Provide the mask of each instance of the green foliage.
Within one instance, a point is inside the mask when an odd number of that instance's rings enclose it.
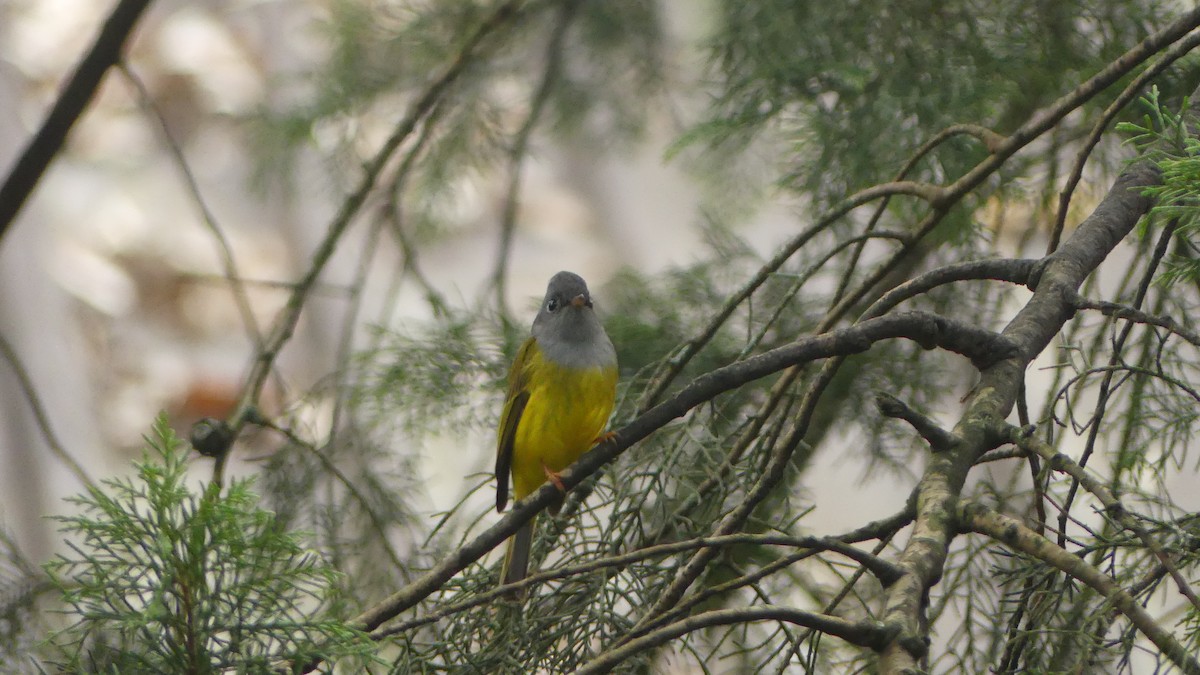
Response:
[[[1198,125],[1196,116],[1188,112],[1190,104],[1186,97],[1178,110],[1164,101],[1156,86],[1140,101],[1146,110],[1139,122],[1125,122],[1118,129],[1130,135],[1130,142],[1138,148],[1141,158],[1154,163],[1161,172],[1161,184],[1146,188],[1142,191],[1155,202],[1149,217],[1143,220],[1140,231],[1144,235],[1151,222],[1168,223],[1174,228],[1181,246],[1164,260],[1165,264],[1157,282],[1167,287],[1183,282],[1194,283],[1200,280],[1200,262],[1195,258],[1199,250],[1197,239],[1200,235],[1200,143],[1191,132]]]
[[[968,120],[1005,134],[1034,110],[1062,95],[1094,71],[1095,64],[1115,57],[1148,32],[1148,25],[1173,12],[1167,2],[1121,3],[1105,7],[1089,0],[940,3],[927,0],[908,0],[883,4],[853,0],[833,4],[809,0],[734,0],[718,3],[718,28],[712,41],[713,77],[720,83],[713,117],[692,134],[703,143],[738,141],[766,133],[776,135],[787,151],[780,153],[790,185],[828,204],[862,187],[889,180],[920,145],[941,128]],[[919,178],[936,181],[956,175],[982,157],[984,150],[970,141],[951,142],[919,169]]]
[[[424,433],[454,428],[462,425],[479,426],[485,421],[479,412],[486,407],[476,405],[476,394],[481,390],[502,391],[507,368],[506,351],[515,355],[515,345],[511,350],[502,350],[495,345],[501,340],[497,327],[470,313],[451,313],[435,322],[406,331],[377,330],[378,346],[359,355],[357,360],[360,377],[352,398],[362,412],[376,418],[385,417],[394,418],[407,433]]]
[[[281,530],[272,513],[258,509],[251,480],[237,480],[222,493],[213,486],[198,495],[187,484],[187,448],[160,417],[148,442],[147,456],[137,464],[136,479],[114,479],[72,500],[82,514],[58,518],[73,550],[45,566],[61,589],[73,624],[53,637],[64,653],[62,667],[70,671],[137,672],[269,672],[276,668],[298,669],[311,659],[366,659],[373,647],[364,636],[334,617],[323,617],[321,609],[337,576],[314,551],[304,549],[301,536]]]
[[[534,106],[532,100],[547,69],[554,65],[559,75],[548,84],[546,113],[538,131],[559,140],[585,140],[615,148],[640,136],[652,101],[661,97],[665,69],[663,29],[658,3],[648,0],[616,0],[600,3],[572,0],[563,3],[531,2],[519,5],[518,16],[483,45],[485,56],[468,62],[432,116],[411,176],[404,207],[409,219],[427,233],[441,233],[461,225],[462,189],[481,187],[481,176],[507,158],[512,138]],[[307,93],[278,108],[261,110],[254,126],[258,143],[259,183],[280,180],[301,149],[314,145],[334,163],[330,175],[356,177],[356,167],[375,149],[378,132],[402,117],[415,98],[456,59],[463,44],[503,2],[492,0],[375,3],[361,0],[337,0],[321,27],[331,46],[331,57],[297,80],[281,84]],[[558,21],[567,21],[564,49],[554,55],[547,52],[548,41]],[[558,6],[574,5],[573,11],[555,11]]]

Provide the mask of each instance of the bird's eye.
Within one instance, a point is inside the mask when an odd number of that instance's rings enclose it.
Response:
[[[547,301],[546,309],[551,312],[557,311],[559,305],[558,299],[552,298]]]

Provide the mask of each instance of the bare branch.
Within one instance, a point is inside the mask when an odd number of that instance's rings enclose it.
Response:
[[[1010,157],[1034,139],[1052,128],[1068,114],[1082,105],[1102,91],[1116,83],[1139,65],[1182,38],[1200,24],[1200,7],[1192,9],[1164,28],[1148,36],[1140,43],[1127,51],[1093,76],[1045,108],[1037,112],[993,149],[990,156],[948,188],[950,192],[974,189]]]
[[[605,651],[576,671],[577,675],[607,672],[626,659],[640,652],[652,649],[691,632],[717,626],[762,621],[779,621],[813,629],[842,639],[853,644],[878,649],[894,637],[896,631],[877,622],[869,621],[854,622],[834,616],[787,607],[768,605],[758,605],[736,609],[714,610],[685,618],[629,641],[619,647]]]
[[[898,561],[911,573],[888,590],[884,620],[904,625],[903,637],[884,651],[881,671],[887,673],[898,673],[917,668],[917,656],[903,646],[924,639],[923,609],[929,588],[940,579],[954,531],[947,515],[960,494],[968,472],[982,454],[998,445],[991,421],[1004,419],[1012,408],[1021,389],[1025,368],[1050,342],[1074,312],[1072,301],[1081,282],[1102,262],[1151,205],[1141,193],[1140,188],[1158,182],[1158,172],[1140,163],[1123,173],[1098,207],[1057,251],[1041,261],[1030,278],[1036,288],[1033,296],[1002,333],[1020,345],[1018,355],[981,370],[981,377],[954,432],[964,440],[954,451],[932,455],[919,485],[920,495],[914,531]]]
[[[1003,140],[1001,136],[981,126],[968,124],[958,124],[945,128],[921,145],[895,176],[894,180],[904,180],[915,167],[919,161],[948,139],[961,135],[970,135],[982,141],[990,152]],[[833,304],[839,302],[848,289],[864,248],[866,244],[859,244],[855,248],[833,296]],[[873,232],[891,200],[890,196],[882,199],[870,219],[865,229],[867,233]]]
[[[1129,306],[1111,302],[1090,300],[1081,296],[1076,298],[1074,304],[1077,309],[1087,309],[1099,311],[1104,315],[1133,322],[1161,327],[1181,337],[1188,342],[1200,348],[1200,334],[1181,325],[1171,317],[1157,316],[1150,314]]]
[[[1027,452],[1035,454],[1045,460],[1051,469],[1068,474],[1086,490],[1097,498],[1105,508],[1122,526],[1134,533],[1159,560],[1164,569],[1171,575],[1179,590],[1196,610],[1200,611],[1200,602],[1190,585],[1177,568],[1159,542],[1147,532],[1113,493],[1097,478],[1089,473],[1086,469],[1033,435],[1034,429],[1019,429],[1010,425],[1002,425],[997,433]]]
[[[0,353],[9,364],[30,406],[39,429],[49,449],[81,483],[91,489],[96,489],[96,485],[83,468],[62,444],[52,429],[49,418],[33,385],[32,381],[12,347],[4,338],[0,336]]]
[[[229,285],[237,308],[252,345],[260,349],[262,345],[262,333],[250,305],[243,280],[238,270],[232,247],[204,198],[194,174],[191,170],[182,149],[171,135],[167,122],[143,82],[126,62],[122,61],[118,65],[119,70],[137,93],[143,106],[154,118],[161,136],[184,181],[188,193],[200,214],[205,227],[209,230],[217,244],[218,254],[221,260],[224,276]]]
[[[398,570],[404,568],[401,558],[389,539],[384,520],[376,511],[372,504],[340,467],[314,444],[298,436],[292,430],[265,419],[259,419],[257,423],[282,435],[294,444],[317,458],[326,472],[342,485],[366,515],[377,535],[377,539],[393,566]]]
[[[1103,134],[1119,113],[1143,91],[1145,87],[1171,65],[1200,45],[1200,31],[1186,36],[1162,52],[1158,60],[1132,80],[1109,106],[1104,111],[1093,127],[1076,158],[1066,184],[1060,194],[1059,206],[1047,250],[1047,254],[1053,252],[1059,245],[1071,199],[1080,180],[1087,160]]]
[[[1113,387],[1112,382],[1114,377],[1119,370],[1110,370],[1105,376],[1100,385],[1094,414],[1086,443],[1079,462],[1081,466],[1086,466],[1095,448],[1102,422],[1108,409],[1109,394]],[[1161,232],[1149,262],[1140,282],[1134,300],[1134,307],[1139,308],[1145,300],[1154,277],[1154,273],[1166,253],[1174,232],[1174,225],[1167,225]],[[1125,344],[1132,332],[1133,324],[1126,324],[1115,341],[1109,359],[1109,367],[1120,365]],[[1071,486],[1059,519],[1060,530],[1066,530],[1066,518],[1078,488],[1077,482]],[[1064,547],[1065,541],[1060,534],[1059,545]]]
[[[718,548],[739,545],[778,546],[801,550],[784,558],[784,565],[791,564],[801,557],[807,557],[823,551],[833,551],[852,559],[874,574],[884,587],[897,577],[900,571],[878,556],[853,547],[839,538],[823,537],[792,537],[741,533],[719,537],[704,537],[646,547],[626,553],[599,558],[583,563],[537,572],[517,582],[492,589],[413,619],[389,626],[371,634],[373,638],[378,639],[432,623],[445,617],[551,581],[561,580],[609,568],[620,568],[648,559],[667,556],[700,548]],[[735,587],[745,586],[748,582],[743,579]]]
[[[50,162],[56,157],[75,122],[81,117],[98,88],[105,73],[119,62],[124,45],[142,13],[149,4],[149,0],[122,0],[112,10],[88,52],[81,60],[39,129],[21,154],[0,189],[0,241],[28,197],[32,193]]]
[[[1200,675],[1200,662],[1145,610],[1137,600],[1121,588],[1109,577],[1082,559],[1034,532],[1015,519],[995,512],[977,503],[967,502],[957,508],[957,519],[964,529],[986,535],[1019,551],[1051,565],[1097,591],[1115,608],[1127,617],[1139,631],[1154,643],[1172,663],[1190,675]]]
[[[511,0],[497,7],[467,38],[453,62],[426,88],[365,168],[358,186],[345,200],[313,255],[308,271],[297,284],[262,349],[258,353],[236,409],[227,425],[233,430],[233,441],[252,411],[279,352],[292,335],[309,292],[331,257],[343,234],[374,188],[378,178],[396,151],[471,63],[478,57],[485,39],[514,21],[521,13],[521,0]],[[222,483],[226,453],[219,456],[215,462],[213,482]]]
[[[953,448],[960,440],[953,434],[940,427],[936,422],[924,415],[914,410],[897,398],[885,392],[876,392],[876,404],[883,415],[899,419],[908,423],[928,442],[934,452],[941,452]]]
[[[908,181],[897,181],[871,187],[850,196],[778,250],[771,260],[762,266],[750,280],[734,293],[699,335],[686,343],[680,351],[665,362],[664,368],[657,372],[639,401],[638,412],[644,412],[654,405],[676,377],[690,361],[716,334],[737,308],[759,288],[777,270],[801,248],[847,214],[859,207],[878,199],[900,194],[919,196],[931,202],[945,203],[945,195],[936,186]],[[908,240],[911,245],[933,227],[924,222],[916,234]],[[836,323],[836,318],[823,323],[819,330],[826,330]],[[909,245],[902,250],[909,251]]]
[[[970,280],[994,280],[1026,285],[1038,262],[1028,259],[1010,259],[998,258],[968,261],[943,266],[921,275],[895,287],[883,295],[864,312],[862,319],[880,316],[906,300],[948,283]]]
[[[913,340],[927,347],[939,346],[983,362],[1005,357],[1013,347],[993,333],[925,312],[909,312],[882,317],[824,334],[800,339],[793,343],[702,375],[669,399],[641,415],[615,434],[615,439],[598,445],[560,475],[563,486],[569,490],[635,443],[666,424],[720,394],[794,365],[832,356],[863,352],[879,340],[901,337]],[[371,630],[414,605],[463,569],[510,536],[538,512],[557,500],[561,494],[557,486],[547,483],[527,498],[517,503],[511,511],[493,526],[459,548],[423,576],[356,618],[355,623]]]

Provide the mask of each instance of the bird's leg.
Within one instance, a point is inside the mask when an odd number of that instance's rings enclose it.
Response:
[[[563,483],[559,473],[553,471],[542,462],[542,467],[547,479],[557,487],[559,491],[565,495],[567,491],[565,484]]]
[[[593,442],[593,445],[613,440],[617,437],[617,433],[613,431],[602,432]]]

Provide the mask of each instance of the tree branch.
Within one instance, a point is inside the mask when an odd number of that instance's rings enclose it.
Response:
[[[787,243],[744,284],[725,304],[696,337],[688,341],[678,353],[665,361],[665,365],[655,374],[638,403],[638,412],[644,412],[654,405],[691,359],[703,349],[740,305],[748,298],[777,270],[802,247],[850,212],[875,200],[903,194],[919,196],[931,202],[945,203],[945,196],[937,186],[909,181],[895,181],[874,186],[858,192],[848,197]],[[907,241],[912,244],[932,227],[924,222],[916,234]],[[827,329],[833,325],[834,321],[827,321],[821,329]]]
[[[1187,580],[1181,574],[1159,542],[1147,532],[1112,492],[1099,479],[1088,473],[1086,469],[1033,435],[1034,428],[1022,429],[1003,423],[997,430],[998,434],[1021,449],[1039,456],[1046,461],[1051,469],[1068,474],[1086,490],[1097,498],[1109,513],[1125,528],[1134,533],[1155,556],[1176,583],[1178,589],[1196,610],[1200,612],[1200,602]]]
[[[1104,111],[1093,127],[1076,158],[1066,184],[1060,193],[1059,205],[1047,250],[1047,255],[1057,248],[1060,241],[1071,199],[1082,175],[1086,161],[1108,127],[1120,112],[1144,90],[1147,84],[1157,77],[1172,64],[1200,45],[1200,31],[1185,37],[1165,50],[1157,61],[1134,78]]]
[[[367,165],[356,189],[345,199],[313,255],[308,271],[297,284],[255,360],[236,409],[227,423],[231,431],[229,445],[233,442],[243,426],[255,413],[255,404],[280,350],[292,335],[309,292],[331,257],[343,234],[374,188],[378,178],[398,148],[412,133],[478,54],[485,39],[522,15],[521,0],[511,0],[497,7],[466,39],[453,62],[428,86]],[[227,449],[218,455],[214,466],[213,481],[221,484]]]
[[[953,433],[964,440],[954,451],[932,455],[919,484],[918,510],[914,531],[898,561],[910,573],[887,591],[885,621],[903,626],[902,637],[884,651],[880,670],[885,673],[899,673],[916,669],[918,657],[903,646],[924,640],[923,620],[925,600],[931,586],[940,579],[954,531],[950,515],[972,465],[987,451],[999,444],[994,429],[995,421],[1004,419],[1016,401],[1027,365],[1045,348],[1074,313],[1074,299],[1080,284],[1108,255],[1148,209],[1151,201],[1141,194],[1141,188],[1158,182],[1158,172],[1145,164],[1135,164],[1123,174],[1095,210],[1057,251],[1038,262],[1030,279],[1036,292],[1001,334],[1018,344],[1018,354],[981,370],[981,376]]]
[[[959,440],[955,435],[942,428],[930,418],[914,410],[899,399],[885,392],[876,392],[876,404],[883,415],[904,421],[911,425],[929,444],[934,452],[941,452],[949,450],[958,444]]]
[[[974,260],[946,265],[930,271],[897,286],[881,296],[863,314],[862,318],[870,318],[880,316],[906,300],[948,283],[970,280],[991,280],[1004,281],[1017,284],[1027,284],[1038,261],[1030,259],[1017,259],[995,258],[997,259]]]
[[[1094,413],[1084,449],[1080,456],[1079,464],[1085,467],[1095,448],[1102,422],[1107,411],[1113,379],[1117,371],[1111,370],[1105,374],[1100,386]],[[1175,227],[1173,223],[1163,228],[1138,287],[1134,299],[1134,307],[1139,309],[1145,300],[1154,277],[1154,272],[1166,254],[1170,242],[1173,237]],[[1133,324],[1125,324],[1113,344],[1109,360],[1109,367],[1121,365],[1123,349],[1132,332]],[[1066,516],[1069,512],[1079,485],[1074,483],[1069,491],[1059,518],[1060,535],[1059,546],[1065,546]]]
[[[36,134],[30,141],[10,171],[0,190],[0,241],[51,162],[58,154],[75,122],[80,118],[96,92],[105,73],[119,62],[124,45],[142,13],[149,4],[149,0],[121,0],[109,15],[87,54],[81,60]]]
[[[927,348],[938,346],[984,363],[1005,358],[1013,351],[1013,346],[993,333],[926,312],[907,312],[882,317],[820,335],[802,338],[793,343],[715,370],[698,377],[671,398],[641,415],[618,432],[615,439],[598,445],[560,475],[564,487],[570,489],[649,434],[720,394],[794,365],[832,356],[864,352],[877,341],[894,338],[912,339]],[[471,541],[463,545],[421,577],[355,619],[356,624],[369,631],[413,606],[467,566],[509,537],[536,514],[560,498],[559,487],[548,483],[515,505],[506,516]]]
[[[236,306],[252,345],[256,348],[262,347],[262,333],[249,302],[243,278],[239,272],[232,247],[202,193],[198,182],[188,163],[183,150],[171,135],[167,122],[144,83],[126,62],[122,61],[117,64],[121,73],[137,93],[143,107],[154,120],[169,153],[179,170],[188,193],[200,214],[202,221],[215,240],[225,279],[228,283]]]
[[[629,641],[619,647],[605,651],[576,671],[576,675],[585,675],[608,672],[624,660],[640,652],[654,648],[694,631],[725,625],[763,621],[779,621],[813,629],[842,639],[853,644],[874,649],[878,649],[894,637],[895,631],[875,621],[851,621],[834,616],[787,607],[768,605],[757,605],[742,608],[711,611],[684,618]]]
[[[1200,347],[1200,334],[1181,325],[1171,317],[1158,316],[1147,313],[1130,306],[1106,301],[1095,301],[1080,296],[1075,299],[1074,306],[1078,309],[1085,309],[1098,311],[1107,316],[1122,319],[1133,322],[1161,327],[1179,336],[1194,346]]]
[[[591,573],[601,569],[622,567],[651,558],[663,557],[700,548],[719,548],[737,545],[778,546],[799,549],[807,556],[826,551],[839,553],[853,560],[869,571],[885,586],[898,577],[899,571],[886,561],[873,554],[856,548],[837,537],[791,537],[776,535],[741,534],[718,537],[702,537],[641,548],[626,553],[599,558],[582,563],[542,571],[532,574],[518,582],[497,587],[416,618],[383,628],[372,633],[372,638],[377,639],[402,633],[439,620],[445,617],[545,583]]]
[[[964,189],[971,190],[980,184],[1014,154],[1034,139],[1052,128],[1068,114],[1081,106],[1100,92],[1117,82],[1139,65],[1186,35],[1200,24],[1200,7],[1195,7],[1164,28],[1148,36],[1083,83],[1034,115],[994,148],[990,156],[947,188],[953,192]]]
[[[1051,565],[1097,591],[1114,607],[1129,619],[1138,630],[1155,644],[1170,661],[1188,675],[1200,675],[1200,662],[1145,610],[1137,600],[1118,586],[1112,579],[1079,557],[1074,555],[1026,527],[1015,519],[995,512],[977,503],[965,503],[956,509],[956,520],[964,529],[989,536],[1019,551]]]
[[[90,490],[97,487],[84,468],[74,458],[58,438],[50,424],[50,420],[32,381],[15,351],[4,338],[0,336],[0,354],[9,364],[29,404],[36,423],[51,453],[60,460],[72,475]]]

